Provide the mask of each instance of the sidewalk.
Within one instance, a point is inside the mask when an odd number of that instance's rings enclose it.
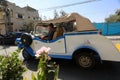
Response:
[[[111,40],[120,40],[120,36],[104,36]]]

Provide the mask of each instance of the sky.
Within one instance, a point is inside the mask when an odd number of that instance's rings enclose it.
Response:
[[[88,18],[93,22],[105,22],[105,18],[109,17],[109,15],[115,14],[116,10],[120,9],[120,0],[99,0],[97,1],[96,1],[88,3],[81,4],[67,7],[63,8],[56,9],[56,10],[58,13],[62,10],[63,10],[67,13],[71,13],[76,12],[83,16]],[[43,18],[44,16],[48,17],[46,18],[49,19],[53,18],[54,14],[54,10],[46,11],[44,10],[47,8],[49,8],[57,6],[65,5],[74,3],[87,1],[89,0],[7,0],[10,2],[14,3],[19,6],[22,7],[27,6],[27,5],[32,7],[38,10],[39,12],[39,16]]]

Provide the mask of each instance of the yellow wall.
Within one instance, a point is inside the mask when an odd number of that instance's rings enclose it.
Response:
[[[5,34],[6,33],[5,29],[5,25],[4,24],[0,24],[0,34]]]
[[[0,13],[0,19],[4,19],[3,13],[4,14],[1,10]]]

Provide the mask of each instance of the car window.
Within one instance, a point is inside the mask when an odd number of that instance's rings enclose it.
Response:
[[[49,29],[43,26],[37,26],[36,29],[35,34],[43,35],[46,36],[47,35],[49,31],[47,30]]]

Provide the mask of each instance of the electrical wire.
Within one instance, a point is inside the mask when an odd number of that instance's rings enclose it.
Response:
[[[51,8],[39,9],[41,11],[48,11],[57,9],[62,8],[73,6],[83,4],[92,2],[97,1],[101,1],[99,0],[86,0],[88,1],[79,2],[70,4],[58,6],[52,7]]]

